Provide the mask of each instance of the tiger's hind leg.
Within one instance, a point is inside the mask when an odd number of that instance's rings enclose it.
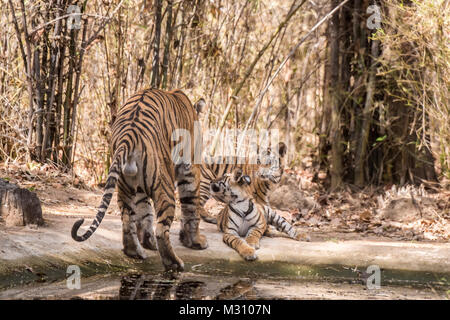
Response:
[[[300,232],[273,209],[266,205],[264,208],[264,213],[268,224],[273,226],[279,231],[286,234],[291,238],[298,241],[305,241],[310,242],[310,237],[306,234]]]
[[[266,237],[270,237],[273,238],[277,237],[286,238],[290,238],[290,236],[275,229],[277,228],[273,227],[275,226],[269,225],[266,231],[265,231],[263,235]]]
[[[118,198],[118,204],[122,215],[123,247],[123,252],[128,256],[133,258],[146,259],[147,256],[144,250],[139,241],[137,231],[137,217],[136,213],[133,209],[133,201],[128,197],[119,189]]]
[[[163,264],[167,272],[168,271],[184,271],[184,263],[175,253],[170,241],[170,228],[174,218],[175,212],[175,194],[172,181],[161,181],[158,188],[153,189],[154,197],[154,205],[157,218],[156,233],[156,238],[158,250]]]
[[[181,205],[182,217],[182,224],[180,232],[180,240],[184,246],[194,249],[205,249],[209,246],[205,237],[199,233],[199,227],[200,217],[199,213],[200,209],[199,202],[199,178],[200,172],[198,166],[193,166],[190,164],[180,164],[175,167],[177,186]]]
[[[153,250],[157,250],[156,240],[153,228],[154,212],[148,196],[144,193],[140,193],[138,192],[136,196],[135,210],[138,218],[137,228],[138,238],[142,246],[147,249]]]

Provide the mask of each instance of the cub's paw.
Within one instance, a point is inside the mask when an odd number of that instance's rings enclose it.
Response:
[[[250,244],[248,245],[250,246],[257,250],[260,248],[260,242],[258,241],[251,241],[246,243]]]
[[[208,223],[215,224],[217,224],[217,218],[213,216],[202,207],[198,209],[201,219]]]
[[[246,261],[253,261],[257,259],[258,258],[256,254],[255,249],[251,247],[250,247],[243,249],[240,254]]]

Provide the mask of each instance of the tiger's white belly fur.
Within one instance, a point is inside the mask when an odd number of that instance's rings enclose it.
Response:
[[[258,219],[259,213],[256,206],[255,206],[249,201],[243,201],[235,205],[230,205],[230,213],[228,221],[228,228],[232,230],[237,230],[238,235],[242,237],[247,236],[248,232],[251,227],[254,227]]]

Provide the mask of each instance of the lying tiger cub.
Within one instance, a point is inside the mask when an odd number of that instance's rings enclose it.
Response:
[[[224,233],[223,240],[226,244],[237,251],[245,260],[250,261],[257,259],[255,249],[259,249],[260,238],[264,235],[271,236],[269,228],[269,225],[273,225],[278,230],[286,234],[291,238],[297,240],[303,239],[308,240],[308,238],[301,234],[289,223],[267,205],[262,205],[254,201],[250,189],[251,179],[248,175],[244,175],[241,169],[237,168],[230,174],[224,176],[211,182],[210,187],[211,195],[218,201],[225,203],[226,207],[219,213],[217,220],[218,229]]]

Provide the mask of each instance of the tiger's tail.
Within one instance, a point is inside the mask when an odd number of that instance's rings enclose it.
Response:
[[[92,223],[90,227],[83,235],[79,236],[77,233],[79,229],[84,222],[84,219],[81,219],[75,222],[72,228],[71,235],[74,240],[80,242],[87,240],[96,230],[99,226],[101,222],[104,217],[114,192],[119,177],[122,173],[129,176],[133,170],[133,164],[131,164],[131,169],[127,156],[123,157],[122,151],[118,153],[114,158],[113,164],[111,165],[110,169],[106,183],[104,193],[102,199],[101,205],[99,206],[97,214]],[[121,167],[122,158],[127,159],[127,161],[123,167],[125,172],[122,172]]]
[[[269,207],[268,205],[264,206],[264,212],[266,220],[268,225],[270,225],[274,226],[277,230],[286,234],[290,237],[295,239],[298,235],[297,231],[293,226],[274,210]]]

